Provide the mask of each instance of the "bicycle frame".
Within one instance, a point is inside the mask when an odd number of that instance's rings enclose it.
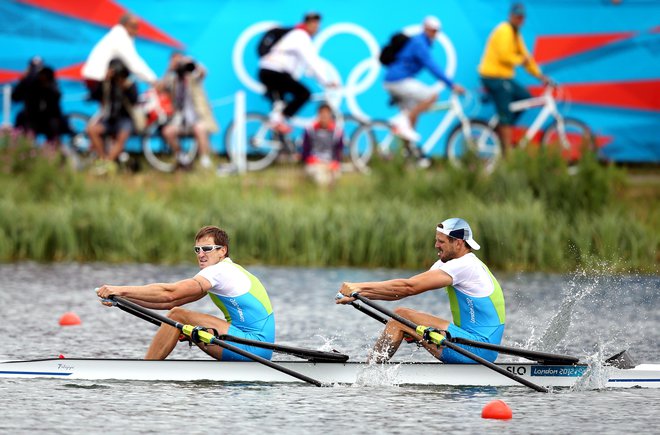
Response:
[[[433,106],[431,112],[440,111],[446,111],[446,113],[431,134],[420,147],[423,155],[428,155],[438,142],[442,136],[446,133],[457,118],[462,126],[463,132],[468,137],[470,133],[470,124],[469,120],[465,114],[459,98],[457,94],[452,93],[449,99],[441,102]]]
[[[552,93],[555,87],[547,86],[542,95],[538,97],[534,97],[517,101],[510,103],[509,108],[513,113],[522,112],[535,107],[543,107],[532,123],[527,129],[520,146],[526,146],[541,129],[549,117],[553,117],[556,120],[563,142],[565,141],[565,135],[563,123],[563,117],[558,110],[556,101]],[[495,129],[499,123],[499,117],[496,113],[488,123],[490,128]]]

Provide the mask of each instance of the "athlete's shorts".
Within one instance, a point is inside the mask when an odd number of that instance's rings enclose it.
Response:
[[[437,89],[413,78],[407,78],[392,82],[385,82],[384,87],[397,102],[398,106],[402,109],[411,109],[420,103],[438,95]]]
[[[449,324],[447,330],[451,337],[459,337],[481,342],[499,344],[504,330],[504,324],[497,328],[487,337],[467,331],[453,324]],[[475,361],[459,353],[452,349],[446,347],[442,349],[441,360],[446,363],[461,364],[476,364]],[[469,346],[460,344],[457,345],[493,363],[498,356],[498,352]]]
[[[275,342],[275,321],[272,314],[265,319],[262,325],[261,329],[242,329],[232,324],[230,324],[227,334],[238,337],[253,340],[271,343]],[[272,358],[272,350],[226,341],[229,344],[269,360]],[[223,348],[221,361],[252,361],[250,359],[231,351]]]
[[[522,112],[512,113],[509,107],[510,103],[520,100],[532,97],[527,89],[512,79],[505,79],[481,77],[482,83],[486,89],[489,95],[493,100],[497,110],[498,115],[500,119],[500,124],[505,125],[513,125]]]

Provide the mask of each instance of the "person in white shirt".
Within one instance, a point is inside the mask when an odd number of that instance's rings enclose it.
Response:
[[[138,32],[139,20],[135,15],[129,13],[122,16],[118,24],[113,27],[94,47],[90,53],[83,67],[81,72],[90,91],[105,79],[110,59],[120,59],[137,78],[150,84],[154,84],[158,77],[137,52],[134,39]]]
[[[282,113],[272,113],[271,122],[277,131],[284,134],[290,132],[291,128],[287,125],[286,120],[294,115],[310,99],[310,91],[299,80],[306,67],[322,86],[333,86],[327,81],[322,62],[312,42],[312,37],[319,31],[321,15],[317,13],[309,13],[304,16],[303,22],[297,25],[283,36],[273,46],[259,61],[259,79],[266,88],[268,97],[272,100],[281,100],[286,102]]]

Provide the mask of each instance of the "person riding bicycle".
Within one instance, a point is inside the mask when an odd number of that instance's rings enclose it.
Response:
[[[299,110],[310,98],[310,90],[299,81],[303,67],[307,67],[323,87],[331,87],[335,85],[327,80],[323,65],[315,47],[312,42],[312,38],[319,30],[321,17],[319,13],[312,12],[305,15],[303,21],[281,37],[259,61],[259,79],[266,88],[268,98],[273,101],[280,100],[285,101],[285,106],[282,112],[272,111],[270,122],[279,133],[285,134],[291,132],[291,127],[287,124],[287,120],[295,115]]]
[[[119,58],[114,58],[109,63],[104,81],[92,91],[91,98],[102,103],[99,112],[90,119],[87,128],[87,132],[91,142],[91,146],[99,158],[95,170],[98,174],[116,171],[116,162],[123,150],[125,144],[133,130],[132,114],[138,99],[137,87],[130,77],[130,72],[125,64]],[[112,135],[114,141],[107,154],[105,150],[104,135]]]
[[[175,153],[180,150],[179,136],[192,134],[199,145],[201,166],[209,169],[212,165],[210,155],[209,134],[218,132],[218,126],[215,120],[207,97],[202,87],[202,82],[206,75],[206,69],[199,63],[179,52],[175,52],[171,55],[168,69],[162,82],[162,86],[169,95],[173,104],[174,114],[162,128],[162,136]],[[191,162],[178,162],[185,166]]]
[[[81,72],[91,96],[92,93],[106,77],[107,69],[110,61],[115,58],[122,60],[128,70],[141,80],[152,85],[156,83],[157,76],[138,53],[135,44],[135,38],[138,32],[140,20],[137,16],[131,13],[123,14],[118,23],[96,43],[83,66]]]
[[[498,127],[498,132],[502,140],[505,152],[511,145],[512,139],[512,127],[521,112],[514,114],[509,107],[509,103],[531,97],[529,91],[513,79],[515,74],[515,67],[523,65],[528,72],[546,84],[551,83],[550,79],[543,74],[525,46],[520,30],[525,18],[525,9],[523,4],[517,2],[511,6],[508,21],[500,23],[490,34],[478,69],[483,85],[494,101],[500,121]]]
[[[387,68],[384,86],[393,99],[397,100],[402,112],[390,121],[393,128],[394,133],[406,140],[417,142],[420,136],[414,129],[419,115],[431,108],[438,96],[438,91],[431,86],[425,84],[414,78],[422,69],[426,68],[439,80],[443,81],[453,92],[464,93],[464,88],[448,78],[438,64],[433,59],[431,53],[432,45],[441,26],[437,17],[427,16],[423,21],[423,31],[409,39],[395,56],[394,60]]]

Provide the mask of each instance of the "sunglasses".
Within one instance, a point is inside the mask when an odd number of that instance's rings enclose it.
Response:
[[[206,252],[204,253],[210,252],[216,249],[219,249],[223,247],[222,245],[205,245],[201,246],[194,246],[194,249],[193,247],[195,253],[198,254],[202,251]]]

